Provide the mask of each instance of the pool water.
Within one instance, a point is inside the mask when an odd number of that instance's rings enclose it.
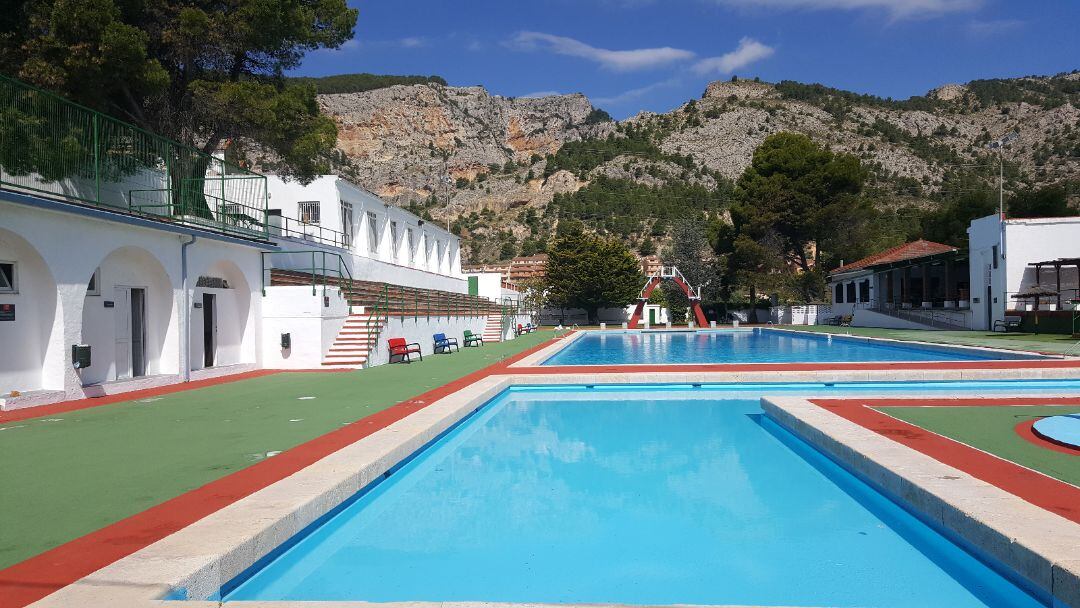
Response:
[[[600,365],[623,364],[824,362],[956,361],[984,360],[1008,358],[1030,358],[1022,354],[1001,353],[965,348],[923,345],[900,344],[841,336],[820,335],[757,328],[749,330],[730,330],[685,332],[588,332],[545,361],[542,365]]]
[[[986,386],[985,392],[1067,386],[1076,391],[1077,382],[1014,382],[1010,383],[916,383],[905,385],[756,385],[717,387],[523,388],[506,391],[402,467],[252,573],[226,587],[224,600],[484,601],[507,602],[921,607],[1046,606],[767,418],[758,407],[760,394],[828,394],[956,391],[957,385]]]

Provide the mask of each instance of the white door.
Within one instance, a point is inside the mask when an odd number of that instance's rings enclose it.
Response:
[[[126,379],[146,375],[145,340],[145,289],[117,286],[114,295],[114,317],[116,341],[114,355],[116,374],[116,379]]]
[[[114,322],[116,339],[115,344],[114,357],[116,374],[115,379],[124,379],[132,377],[132,365],[131,356],[132,352],[131,291],[130,287],[116,287],[114,297]]]

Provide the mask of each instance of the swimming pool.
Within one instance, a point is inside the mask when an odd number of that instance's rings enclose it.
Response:
[[[904,344],[865,338],[756,328],[743,330],[681,331],[618,331],[586,332],[560,351],[544,361],[542,365],[601,365],[624,364],[845,362],[947,361],[1038,358],[1027,353],[1007,353],[971,348],[931,345]]]
[[[765,417],[758,406],[759,395],[888,393],[1003,392],[1078,390],[1076,381],[1024,381],[885,384],[570,387],[520,387],[505,391],[399,469],[224,589],[225,600],[494,601],[506,602],[843,606],[1045,606],[1001,575]]]

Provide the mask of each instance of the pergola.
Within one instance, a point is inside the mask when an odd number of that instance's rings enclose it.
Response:
[[[1080,282],[1080,258],[1073,258],[1061,258],[1031,263],[1027,265],[1035,268],[1035,285],[1041,284],[1041,272],[1042,268],[1048,266],[1054,268],[1055,274],[1057,296],[1057,308],[1061,309],[1062,292],[1061,285],[1061,268],[1071,266],[1077,268],[1078,278]],[[1072,290],[1074,298],[1068,298],[1069,300],[1075,299],[1079,295],[1076,290]]]
[[[877,299],[882,303],[890,303],[907,302],[912,304],[942,300],[947,308],[968,297],[966,290],[961,298],[959,283],[968,276],[966,268],[959,272],[957,267],[963,267],[968,261],[968,255],[966,251],[953,250],[940,253],[911,258],[888,263],[869,265],[867,269],[882,277],[885,293],[878,292]],[[939,269],[940,286],[936,292],[932,289],[930,278],[934,268]],[[913,270],[918,270],[920,287],[919,294],[913,293]],[[900,293],[895,293],[898,286]]]

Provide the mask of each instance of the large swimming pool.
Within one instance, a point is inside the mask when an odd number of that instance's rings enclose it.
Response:
[[[1078,390],[1078,382],[1016,382],[819,385],[623,386],[618,388],[524,387],[505,391],[398,470],[222,591],[226,600],[485,601],[508,602],[923,607],[1045,606],[1033,597],[763,415],[759,407],[759,395],[799,394],[912,393]]]
[[[568,346],[545,361],[542,365],[597,365],[630,364],[837,362],[952,361],[1028,358],[1032,355],[1007,353],[960,347],[906,344],[861,338],[755,328],[742,330],[664,331],[616,331],[588,332],[574,340]]]

